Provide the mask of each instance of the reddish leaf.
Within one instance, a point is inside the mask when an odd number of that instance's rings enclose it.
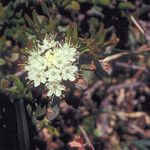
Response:
[[[80,136],[74,136],[76,137],[72,140],[74,141],[69,142],[68,144],[71,148],[76,147],[74,148],[78,148],[78,150],[85,150],[84,147],[83,143],[84,145],[83,140]]]
[[[112,72],[112,68],[110,64],[108,63],[106,63],[102,61],[100,62],[103,69],[104,70],[110,75]]]

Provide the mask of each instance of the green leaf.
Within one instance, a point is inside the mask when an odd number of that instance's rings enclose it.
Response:
[[[9,85],[9,81],[4,79],[0,80],[0,89],[2,90],[6,90],[6,87],[7,89]]]
[[[92,17],[93,18],[89,19],[88,23],[89,22],[90,29],[88,30],[90,30],[91,38],[95,38],[95,36],[97,29],[99,26],[99,19]]]
[[[55,4],[58,6],[60,6],[62,2],[62,0],[58,0],[54,2],[56,3]]]
[[[12,86],[14,87],[8,88],[6,90],[11,93],[16,95],[16,97],[22,98],[21,94],[20,96],[20,91],[18,90],[16,86]]]
[[[46,111],[46,107],[44,107],[38,106],[36,111],[35,112],[35,116],[37,119],[41,119],[40,118],[45,116]]]
[[[4,65],[6,62],[4,59],[0,58],[0,66]]]
[[[82,74],[85,80],[88,85],[92,85],[95,81],[95,75],[93,71],[83,71]]]
[[[93,3],[98,4],[105,6],[109,6],[107,5],[111,4],[111,0],[93,0]]]
[[[92,134],[94,130],[95,127],[94,118],[93,116],[88,116],[90,117],[86,117],[82,122],[82,125],[87,133],[90,134]]]
[[[102,45],[104,43],[106,35],[106,30],[104,28],[104,24],[101,24],[100,28],[96,35],[96,40],[98,43],[98,45]]]
[[[7,37],[4,36],[0,37],[0,51],[6,51],[7,50],[6,41],[7,43],[6,39],[6,38]]]
[[[80,3],[89,2],[89,0],[78,0]]]
[[[28,104],[27,103],[26,109],[28,113],[28,114],[31,118],[32,112],[32,107]]]
[[[59,136],[60,134],[61,133],[57,130],[58,129],[53,127],[53,125],[52,127],[49,121],[45,116],[44,119],[40,121],[40,123],[39,124],[41,129],[46,128],[47,128],[50,133],[55,136]]]
[[[0,21],[4,15],[5,11],[5,10],[1,3],[0,4]]]
[[[47,128],[50,133],[55,136],[60,136],[60,132],[55,128],[53,127],[49,124]]]
[[[72,1],[70,0],[63,0],[61,4],[61,6],[65,7]]]
[[[40,25],[40,23],[37,12],[36,13],[35,8],[32,13],[33,19],[33,21],[39,25]]]
[[[25,15],[25,19],[30,27],[30,29],[31,27],[33,31],[35,31],[35,27],[34,23],[30,17],[26,14]]]
[[[104,19],[105,17],[105,16],[102,12],[102,7],[101,7],[94,5],[91,9],[91,11],[94,13],[92,14],[100,17],[100,18]]]
[[[48,8],[45,2],[44,1],[41,5],[43,13],[48,17],[50,16]]]
[[[46,32],[49,33],[53,31],[53,29],[54,31],[59,22],[58,18],[56,18],[50,22],[46,28]]]
[[[44,28],[46,18],[44,17],[46,16],[38,15],[38,19],[40,23],[40,27],[42,24]]]
[[[77,24],[75,23],[70,23],[67,30],[67,36],[66,34],[67,40],[66,38],[67,41],[65,42],[70,42],[71,44],[76,45],[78,44],[78,37]]]
[[[25,98],[28,100],[32,100],[33,99],[33,95],[31,91],[30,92],[30,88],[29,90],[27,86],[24,93],[25,93]]]
[[[88,85],[91,85],[96,82],[97,78],[94,72],[89,69],[89,64],[84,64],[82,65],[81,66],[81,73],[83,77]]]
[[[134,3],[133,5],[131,2],[122,2],[120,3],[119,4],[119,8],[125,10],[126,9],[130,9],[131,10],[135,9]]]
[[[70,9],[75,11],[79,11],[80,9],[80,4],[76,1],[70,1],[72,2],[68,5],[67,5],[66,9]]]
[[[102,137],[103,133],[100,129],[96,128],[95,130],[94,128],[93,134],[94,136],[100,138],[98,137]]]
[[[25,87],[24,86],[23,84],[17,76],[13,75],[11,76],[10,77],[10,78],[15,84],[17,88],[20,92],[24,92]]]

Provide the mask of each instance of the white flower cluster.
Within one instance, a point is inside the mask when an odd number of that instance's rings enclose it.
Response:
[[[64,91],[65,87],[62,82],[68,80],[73,82],[76,78],[78,70],[78,68],[76,65],[79,55],[75,46],[71,46],[73,45],[67,43],[59,44],[59,42],[55,41],[55,36],[48,37],[50,36],[46,35],[42,43],[37,42],[39,43],[35,46],[35,51],[30,51],[27,59],[27,63],[25,66],[25,70],[29,71],[28,72],[28,76],[27,77],[29,80],[34,82],[34,86],[36,87],[40,85],[40,84],[44,84],[47,90],[47,96],[50,97],[53,95],[60,96],[62,95],[62,91]]]

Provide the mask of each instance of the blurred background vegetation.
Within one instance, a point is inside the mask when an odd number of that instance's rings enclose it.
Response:
[[[19,149],[19,146],[27,150],[31,149],[48,150],[65,150],[70,149],[85,150],[89,149],[102,150],[150,150],[150,110],[150,59],[149,55],[150,47],[150,0],[10,0],[0,0],[0,99],[2,99],[0,103],[0,122],[3,122],[0,126],[0,133],[4,132],[2,140],[0,143],[0,149],[9,149],[5,143],[14,143],[15,150]],[[40,88],[33,88],[28,85],[25,79],[26,75],[18,64],[24,63],[27,54],[25,47],[32,49],[33,40],[37,39],[41,40],[46,33],[52,34],[55,33],[59,35],[58,38],[66,37],[70,38],[73,44],[79,43],[81,52],[80,65],[82,72],[82,77],[77,83],[69,85],[69,88],[65,98],[61,100],[56,98],[52,101],[44,98]],[[17,134],[10,138],[10,131]],[[12,139],[17,138],[19,140],[15,143]],[[16,124],[10,124],[14,121]],[[12,117],[9,116],[12,112]]]

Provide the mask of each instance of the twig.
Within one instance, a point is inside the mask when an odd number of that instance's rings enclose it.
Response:
[[[86,142],[88,146],[90,146],[92,150],[95,150],[94,147],[91,142],[87,134],[84,129],[80,124],[79,127]]]
[[[109,56],[108,56],[105,58],[101,60],[98,61],[102,62],[101,61],[105,63],[106,63],[119,58],[123,56],[124,55],[128,55],[128,53],[127,52],[123,52],[121,53],[116,54]]]
[[[136,51],[137,53],[150,51],[150,47],[148,45],[144,45],[139,47],[136,49]]]
[[[85,99],[90,100],[91,100],[93,92],[103,85],[103,83],[100,79],[100,81],[96,82],[92,87],[86,90],[84,94],[85,98]]]
[[[145,33],[143,29],[140,25],[136,20],[133,15],[130,15],[130,17],[135,26],[138,28],[141,33],[145,36]]]
[[[110,93],[114,91],[118,90],[122,88],[124,88],[128,89],[128,88],[132,89],[138,87],[142,85],[144,85],[144,83],[138,82],[133,82],[129,83],[126,83],[114,85],[108,88],[109,89],[105,92]]]
[[[125,63],[119,62],[114,63],[118,66],[123,67],[129,69],[138,70],[142,70],[146,72],[147,73],[149,73],[149,70],[142,66],[143,67],[135,65],[130,65]]]
[[[19,77],[21,76],[25,73],[27,72],[24,70],[20,70],[22,71],[17,72],[15,75]]]

